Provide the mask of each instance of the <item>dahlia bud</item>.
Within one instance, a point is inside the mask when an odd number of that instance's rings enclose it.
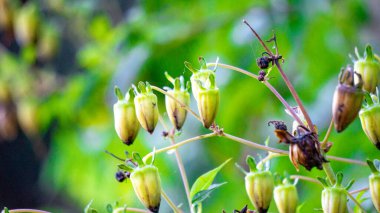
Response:
[[[135,192],[137,196],[146,208],[153,212],[158,212],[159,210],[161,199],[161,183],[160,178],[157,167],[150,165],[144,165],[140,157],[138,156],[139,160],[137,160],[138,166],[131,172],[130,179]],[[137,155],[134,153],[134,157]]]
[[[140,128],[140,125],[137,119],[135,107],[133,100],[133,94],[131,88],[128,92],[124,97],[119,88],[115,86],[115,93],[118,99],[113,108],[114,112],[114,124],[117,134],[122,141],[127,145],[131,145],[135,139],[137,135]]]
[[[351,67],[347,66],[346,68],[341,70],[339,77],[339,85],[336,87],[333,99],[332,111],[335,129],[339,132],[343,131],[356,117],[361,107],[364,96],[362,89],[363,82],[361,78],[361,75],[353,71]],[[358,83],[354,84],[355,73],[358,78]]]
[[[323,212],[326,213],[345,213],[347,210],[347,190],[351,187],[354,182],[352,179],[345,188],[342,185],[343,175],[340,171],[336,175],[336,183],[332,186],[326,179],[318,178],[325,188],[322,192],[321,200]]]
[[[152,134],[158,121],[158,114],[157,97],[153,92],[151,87],[149,83],[147,81],[146,84],[142,82],[141,81],[138,85],[140,92],[138,90],[133,84],[133,86],[135,93],[136,97],[135,95],[134,101],[136,109],[136,113],[138,120],[143,128]]]
[[[274,184],[274,179],[270,171],[259,171],[256,167],[256,165],[254,160],[251,156],[247,156],[247,163],[250,169],[250,172],[246,174],[245,179],[245,187],[248,195],[251,201],[259,213],[265,213],[268,211],[273,194]]]
[[[362,77],[363,81],[363,89],[371,93],[375,93],[376,89],[376,87],[379,83],[380,77],[380,63],[374,57],[374,55],[372,51],[372,47],[369,45],[367,45],[364,53],[364,57],[361,57],[356,48],[356,54],[358,58],[358,59],[354,64],[354,70],[359,73]]]
[[[300,125],[298,126],[293,135],[288,132],[286,126],[283,122],[279,121],[272,121],[268,124],[275,124],[275,132],[276,136],[280,139],[279,142],[283,142],[290,145],[289,150],[289,156],[292,163],[298,171],[299,169],[298,164],[300,164],[310,171],[313,167],[317,167],[319,170],[323,170],[322,163],[328,162],[321,153],[320,146],[316,133],[311,131],[305,127]]]
[[[201,65],[201,69],[199,70],[194,69],[188,62],[185,62],[185,66],[193,73],[190,79],[193,94],[197,102],[198,109],[203,123],[204,127],[208,128],[211,126],[215,119],[219,104],[219,90],[216,85],[215,78],[215,71],[209,70],[207,67],[206,61],[201,57],[199,58]]]
[[[173,90],[169,90],[167,91],[170,95],[174,97],[175,99],[169,96],[165,97],[166,110],[170,120],[177,130],[181,129],[186,119],[187,114],[187,110],[182,106],[181,107],[181,103],[186,105],[187,106],[189,105],[190,101],[190,95],[188,91],[188,90],[190,86],[190,82],[189,81],[185,89],[183,76],[179,77],[180,78],[173,79],[169,74],[165,73],[167,79],[172,82],[174,86]]]
[[[366,102],[367,104],[363,106],[359,113],[359,117],[364,131],[367,136],[376,147],[380,150],[380,105],[378,96],[371,94],[372,95],[367,94],[366,97]]]
[[[283,183],[275,187],[274,192],[274,199],[277,207],[280,213],[295,213],[297,208],[298,198],[298,194],[295,185],[289,183],[288,179],[284,179]]]
[[[376,162],[377,161],[377,168],[374,163],[373,161],[367,160],[367,164],[368,164],[372,172],[372,173],[369,177],[369,187],[371,195],[371,198],[374,205],[378,212],[380,212],[380,162],[377,160],[374,161]]]

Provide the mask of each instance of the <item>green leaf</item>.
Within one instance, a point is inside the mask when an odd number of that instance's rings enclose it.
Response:
[[[5,213],[9,213],[9,209],[6,207],[5,206],[3,212]]]
[[[106,209],[108,213],[112,213],[113,212],[113,208],[111,204],[107,204]]]
[[[191,189],[190,194],[190,198],[193,199],[195,195],[196,194],[201,191],[209,188],[218,172],[222,169],[224,165],[230,161],[232,159],[228,159],[222,164],[218,167],[200,176],[194,183]]]
[[[212,191],[213,191],[223,185],[227,183],[228,182],[224,182],[224,183],[217,184],[213,184],[206,190],[202,190],[196,193],[192,199],[192,203],[193,205],[197,205],[201,203],[207,198],[211,195]]]

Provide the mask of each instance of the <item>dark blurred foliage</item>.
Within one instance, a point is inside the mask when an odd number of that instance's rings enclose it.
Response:
[[[60,212],[78,212],[93,199],[93,207],[104,211],[106,204],[117,202],[130,206],[141,207],[129,183],[120,185],[114,178],[117,161],[104,153],[104,149],[123,157],[125,151],[137,151],[144,155],[153,149],[170,145],[160,136],[163,129],[160,124],[152,136],[141,131],[133,146],[127,147],[119,141],[113,127],[112,105],[116,100],[112,92],[115,84],[125,91],[134,83],[143,80],[160,87],[169,85],[163,74],[166,70],[173,76],[184,75],[187,79],[191,73],[184,68],[183,62],[188,61],[197,66],[197,56],[203,56],[211,63],[219,57],[221,62],[240,67],[258,73],[255,62],[263,50],[246,26],[242,24],[241,19],[247,19],[265,39],[270,38],[272,31],[276,32],[280,51],[285,59],[284,68],[304,102],[319,130],[320,137],[324,135],[331,118],[331,100],[340,67],[350,62],[348,55],[357,46],[362,53],[365,43],[371,43],[376,51],[380,52],[380,4],[377,0],[317,1],[296,0],[242,1],[213,0],[207,1],[150,1],[62,0],[20,1],[0,0],[0,208],[37,208]],[[221,91],[221,104],[216,121],[227,132],[262,144],[269,135],[271,146],[287,149],[286,145],[278,145],[271,128],[266,125],[268,120],[285,120],[289,126],[293,120],[286,114],[282,105],[267,88],[257,81],[218,67],[217,82]],[[200,175],[230,158],[242,164],[248,153],[258,158],[266,154],[224,139],[213,138],[200,142],[195,142],[179,149],[183,157],[190,184]],[[248,208],[253,208],[245,193],[243,175],[230,163],[221,172],[216,181],[228,183],[213,193],[203,206],[204,212],[232,211],[248,204]],[[329,154],[343,157],[361,159],[379,157],[379,153],[364,135],[358,119],[344,132],[339,134],[333,133],[331,139],[334,144]],[[188,211],[183,186],[173,154],[159,154],[156,161],[164,188],[177,204],[182,203],[184,211]],[[303,206],[300,212],[309,212],[320,207],[320,186],[306,182],[299,182],[297,186]],[[332,161],[332,167],[337,171],[344,171],[345,177],[357,179],[354,189],[367,186],[368,168]],[[177,141],[207,132],[191,115]],[[282,157],[272,161],[272,171],[291,174],[297,173],[287,157]],[[295,104],[277,71],[273,69],[271,82],[291,105]],[[319,170],[309,172],[302,168],[300,174],[314,177],[325,175]],[[158,95],[161,115],[165,109],[162,95]],[[368,200],[363,204],[368,211],[373,210],[372,204]],[[163,202],[161,212],[168,212],[168,206]],[[196,102],[192,99],[191,108],[196,109]],[[277,212],[273,201],[270,211]]]

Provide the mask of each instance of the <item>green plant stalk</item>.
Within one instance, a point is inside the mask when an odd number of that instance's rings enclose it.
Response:
[[[150,213],[150,211],[143,209],[128,207],[120,207],[115,209],[114,208],[113,213],[116,213],[131,212],[144,213]]]
[[[321,143],[321,147],[324,148],[326,148],[328,140],[329,137],[332,131],[333,127],[333,119],[331,119],[331,121],[327,131],[323,140]]]
[[[323,168],[323,169],[327,176],[331,184],[334,185],[336,183],[336,179],[335,174],[330,164],[331,163],[324,163],[322,164]]]
[[[190,195],[190,191],[189,184],[183,162],[178,150],[176,148],[175,150],[175,154],[178,168],[179,168],[180,173],[184,186],[187,199],[189,205],[190,211],[192,213],[194,212],[194,210],[192,206]],[[169,131],[168,127],[165,123],[160,114],[159,116],[159,120],[163,126],[165,130],[165,131]],[[176,144],[175,143],[175,140],[173,136],[174,135],[169,134],[170,140],[172,145]]]
[[[355,204],[360,208],[363,213],[367,212],[366,211],[361,205],[353,196],[352,194],[346,191],[346,193]]]
[[[179,209],[178,208],[172,201],[168,196],[163,190],[161,190],[161,194],[163,198],[167,201],[168,204],[172,209],[175,213],[181,213],[183,212]]]

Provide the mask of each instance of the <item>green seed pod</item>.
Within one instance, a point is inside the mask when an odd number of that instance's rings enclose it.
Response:
[[[347,196],[344,188],[326,187],[322,192],[322,204],[323,212],[326,213],[345,213],[347,209],[346,206],[347,200]]]
[[[215,80],[213,75],[209,75],[210,79],[209,79],[211,83],[209,88],[206,88],[202,86],[201,82],[198,81],[199,87],[197,104],[199,113],[203,123],[204,127],[209,128],[213,123],[216,117],[217,112],[219,104],[219,90],[215,85]]]
[[[379,165],[380,165],[379,161],[375,160],[379,163],[378,164],[377,168],[372,161],[368,160],[367,159],[367,164],[368,164],[372,172],[372,173],[369,177],[369,187],[372,201],[374,205],[378,212],[380,212],[380,170]]]
[[[251,201],[259,213],[265,213],[268,211],[273,195],[274,183],[274,179],[270,171],[259,171],[256,167],[254,160],[251,156],[247,156],[247,163],[250,168],[250,172],[246,174],[245,179],[245,187],[248,195]]]
[[[135,110],[135,106],[133,100],[133,93],[131,88],[127,93],[124,98],[119,88],[115,86],[115,93],[118,99],[118,101],[114,104],[113,108],[114,112],[114,123],[115,129],[120,139],[127,145],[131,145],[135,139],[137,135],[140,128],[140,125],[137,118]]]
[[[376,91],[376,87],[379,83],[380,77],[380,64],[374,57],[374,55],[372,51],[372,47],[369,45],[367,45],[364,53],[364,57],[360,56],[357,49],[355,49],[357,58],[359,59],[354,63],[354,70],[359,73],[362,77],[363,81],[363,89],[371,93],[375,93]]]
[[[185,65],[190,71],[194,72],[190,79],[193,94],[197,102],[198,110],[200,114],[204,127],[209,128],[213,123],[215,119],[217,112],[219,104],[219,90],[216,85],[215,78],[215,70],[211,70],[207,68],[207,64],[204,58],[200,57],[199,59],[201,66],[200,70],[197,70],[192,67],[190,63],[186,62],[185,61]]]
[[[16,37],[17,40],[20,44],[25,46],[34,42],[36,38],[37,31],[39,21],[38,18],[37,6],[35,4],[29,3],[20,8],[16,16],[14,29]]]
[[[346,187],[342,186],[343,175],[340,171],[336,175],[336,182],[333,186],[327,179],[328,178],[322,179],[324,178],[318,178],[318,179],[322,184],[324,186],[324,190],[322,192],[321,200],[323,212],[326,213],[346,213],[347,211],[347,195],[349,188],[353,185],[354,181],[352,179],[347,185]]]
[[[167,92],[176,99],[179,100],[177,101],[173,99],[173,98],[169,96],[165,96],[165,100],[166,110],[168,115],[171,122],[176,128],[177,130],[181,129],[186,119],[187,114],[187,110],[179,103],[177,102],[179,101],[184,104],[189,107],[190,101],[190,95],[188,91],[188,90],[190,86],[190,82],[189,81],[186,88],[185,88],[183,75],[178,78],[174,79],[169,75],[169,74],[165,72],[165,74],[168,80],[173,83],[174,87],[173,90],[168,90]]]
[[[144,165],[139,155],[134,152],[134,159],[137,157],[138,167],[134,168],[130,175],[130,179],[135,192],[137,196],[146,208],[153,212],[158,212],[159,210],[161,199],[161,182],[159,174],[157,167],[150,165]]]
[[[367,105],[364,105],[362,109],[360,110],[359,115],[360,120],[364,131],[367,136],[376,147],[380,150],[380,105],[378,96],[371,94],[372,95],[367,94],[366,99]]]
[[[274,199],[277,207],[280,213],[295,213],[297,208],[298,198],[298,194],[295,185],[289,183],[287,179],[284,179],[283,183],[275,187],[274,192]]]
[[[346,68],[341,70],[339,77],[339,85],[336,87],[333,99],[332,112],[335,129],[339,132],[343,131],[356,117],[361,107],[362,102],[364,97],[364,94],[362,90],[362,82],[360,74],[354,72],[351,67],[347,66]],[[354,84],[355,73],[360,81],[356,84]]]
[[[134,101],[136,109],[136,113],[138,120],[143,128],[149,132],[151,134],[152,134],[158,121],[158,115],[159,115],[157,103],[157,96],[154,94],[150,85],[147,81],[145,85],[142,81],[138,85],[140,92],[137,89],[133,84],[133,87],[135,92],[135,96]]]

